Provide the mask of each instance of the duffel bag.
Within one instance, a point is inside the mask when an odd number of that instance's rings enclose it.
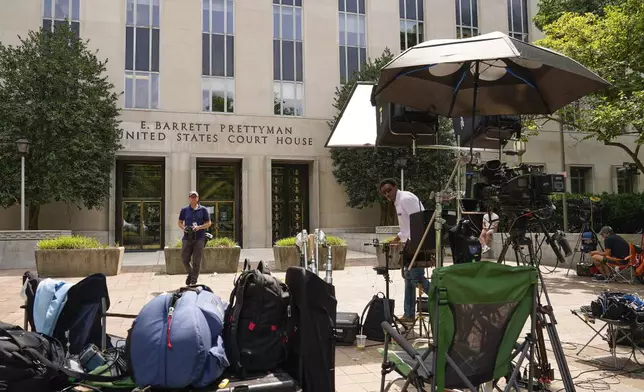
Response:
[[[223,329],[223,320],[226,304],[206,286],[196,285],[183,288],[174,293],[169,293],[158,296],[146,304],[134,321],[132,327],[128,333],[126,353],[129,365],[129,372],[136,385],[140,387],[168,388],[205,387],[217,380],[228,366],[228,362],[223,345],[222,333]]]

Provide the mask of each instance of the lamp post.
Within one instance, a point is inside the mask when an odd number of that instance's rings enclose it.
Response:
[[[396,160],[396,164],[400,169],[400,189],[404,191],[404,169],[406,165],[407,161],[407,159],[403,157],[401,157]]]
[[[20,139],[16,141],[18,151],[21,156],[21,197],[20,201],[21,209],[21,230],[24,231],[25,229],[25,155],[29,152],[30,142],[25,139]]]

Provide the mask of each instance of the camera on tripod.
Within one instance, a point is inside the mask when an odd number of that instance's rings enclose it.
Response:
[[[479,170],[482,181],[474,185],[473,197],[488,206],[497,207],[504,212],[513,211],[539,210],[545,208],[552,208],[553,204],[549,196],[556,193],[565,193],[565,177],[560,174],[552,174],[544,173],[536,166],[521,164],[516,167],[508,167],[506,163],[496,160],[491,160],[480,166]]]

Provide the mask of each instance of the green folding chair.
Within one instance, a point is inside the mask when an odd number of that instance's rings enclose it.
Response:
[[[522,363],[532,350],[535,325],[538,273],[534,266],[512,266],[491,262],[479,262],[454,265],[435,269],[431,279],[432,287],[429,298],[433,337],[433,342],[422,352],[394,330],[391,324],[385,321],[382,325],[388,337],[382,350],[383,356],[381,391],[387,391],[396,380],[386,385],[386,375],[395,370],[405,381],[403,392],[412,384],[418,391],[436,391],[442,392],[446,389],[467,389],[476,392],[486,383],[495,382],[505,377],[507,382],[506,391],[519,390],[518,380]],[[523,327],[531,315],[531,330],[524,343],[518,343]],[[392,339],[397,347],[390,347]]]

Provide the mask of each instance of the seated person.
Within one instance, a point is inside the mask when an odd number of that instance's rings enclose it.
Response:
[[[611,267],[625,265],[630,254],[630,246],[628,242],[618,235],[615,234],[610,226],[605,226],[600,230],[600,235],[604,240],[604,245],[605,251],[594,251],[590,252],[590,256],[593,263],[599,270],[602,274],[596,278],[603,280],[611,276]]]
[[[483,217],[482,229],[479,238],[482,248],[482,252],[483,254],[487,252],[491,249],[492,238],[494,233],[498,230],[499,220],[499,216],[494,212],[492,208],[489,208],[487,213]]]

